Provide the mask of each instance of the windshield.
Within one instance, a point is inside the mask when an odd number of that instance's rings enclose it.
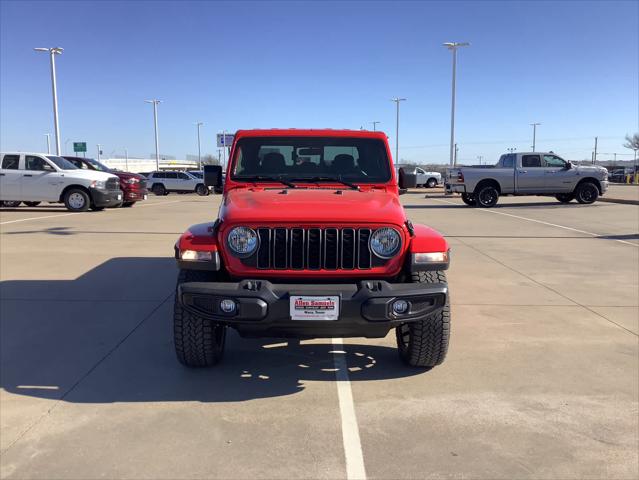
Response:
[[[50,160],[52,162],[59,168],[63,170],[70,170],[77,169],[77,167],[67,160],[61,157],[57,156],[55,156],[47,155],[46,158]]]
[[[111,172],[111,169],[98,161],[90,158],[86,158],[85,161],[91,165],[95,170],[101,171],[109,173]]]
[[[391,179],[390,165],[384,142],[378,139],[361,138],[313,137],[253,137],[238,140],[232,176],[234,180],[271,181],[268,177],[286,180],[317,182],[336,180],[358,183],[384,183]]]

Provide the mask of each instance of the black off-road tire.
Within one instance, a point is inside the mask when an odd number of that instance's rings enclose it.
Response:
[[[424,320],[403,324],[396,328],[396,337],[399,356],[404,363],[410,366],[430,369],[440,364],[444,361],[448,349],[450,333],[450,324],[451,318],[448,300],[443,310],[429,316]],[[411,274],[411,281],[415,283],[438,284],[447,282],[444,271],[429,271],[427,272],[418,272]]]
[[[36,207],[42,202],[36,201],[27,201],[23,202],[27,207]]]
[[[179,362],[188,367],[208,367],[217,364],[223,357],[227,327],[210,320],[195,315],[184,309],[178,301],[176,287],[176,294],[174,302],[174,342],[176,354]],[[215,278],[212,272],[184,270],[180,270],[177,281],[178,286],[182,283],[198,281],[211,281]]]
[[[435,188],[437,185],[437,180],[434,178],[430,178],[427,182],[425,186],[429,188]]]
[[[195,193],[200,196],[207,196],[209,193],[208,187],[207,187],[203,184],[198,184],[195,188]]]
[[[70,188],[64,195],[63,201],[67,209],[72,212],[85,212],[90,208],[91,204],[91,200],[88,193],[82,189],[76,188]]]
[[[478,189],[473,195],[478,207],[489,208],[493,207],[498,203],[499,194],[498,190],[492,185],[487,185]]]
[[[461,198],[464,203],[469,206],[475,206],[478,204],[477,203],[472,194],[465,193],[461,193]]]
[[[0,206],[8,208],[17,208],[21,203],[21,201],[2,201]]]
[[[164,196],[168,194],[163,184],[153,184],[152,189],[153,193],[158,196]]]
[[[595,202],[598,198],[599,194],[599,189],[594,183],[590,182],[583,182],[577,186],[574,193],[575,197],[580,204],[591,204]]]
[[[555,198],[560,202],[566,204],[570,203],[575,197],[576,196],[572,193],[563,193],[555,195]]]

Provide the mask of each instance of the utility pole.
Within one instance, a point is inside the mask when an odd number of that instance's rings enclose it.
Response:
[[[203,124],[203,122],[198,122],[194,124],[197,126],[197,131],[198,151],[198,170],[202,170],[201,157],[201,153],[200,132],[200,128]]]
[[[97,160],[100,161],[101,149],[101,144],[97,144]]]
[[[223,130],[222,142],[223,146],[223,162],[222,166],[223,170],[224,170],[226,163],[226,132],[227,131]]]
[[[51,134],[47,133],[43,135],[46,136],[47,142],[47,153],[50,154],[51,154],[50,141],[50,135]]]
[[[480,155],[478,156],[477,157],[479,161],[479,165],[481,166],[482,164],[483,156]]]
[[[155,140],[155,144],[156,170],[160,171],[159,170],[159,162],[160,158],[159,151],[158,125],[157,118],[157,105],[163,101],[156,99],[151,100],[145,100],[146,103],[153,103],[154,122]]]
[[[57,87],[56,80],[55,55],[59,55],[63,53],[63,48],[57,47],[51,48],[34,48],[35,51],[48,52],[50,56],[50,62],[51,76],[53,100],[54,127],[55,131],[56,155],[60,156],[62,152],[61,151],[60,136],[58,114]]]
[[[457,48],[464,47],[471,45],[467,42],[447,42],[442,45],[452,52],[452,88],[451,111],[451,124],[450,147],[450,165],[453,166],[455,162],[454,152],[455,138],[455,113],[456,91],[456,78]]]
[[[535,152],[536,150],[536,127],[542,124],[540,123],[532,123],[529,125],[533,126],[533,136],[532,151]]]
[[[373,131],[376,131],[376,125],[382,122],[378,121],[374,121],[372,122],[371,122],[373,126]]]
[[[127,172],[129,171],[128,164],[128,151],[125,147],[125,168]]]
[[[597,158],[597,151],[598,137],[595,137],[594,149],[593,160],[593,164],[596,164]]]
[[[454,161],[453,166],[456,166],[457,164],[458,155],[459,149],[457,143],[455,143],[454,146]]]
[[[399,120],[400,106],[400,102],[407,100],[405,98],[396,97],[390,100],[396,103],[396,123],[395,152],[395,156],[394,163],[396,166],[399,162],[398,150],[399,142],[398,137],[399,139]]]

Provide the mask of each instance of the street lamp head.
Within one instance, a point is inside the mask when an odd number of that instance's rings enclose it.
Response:
[[[391,101],[398,102],[402,101],[406,101],[408,99],[404,98],[402,98],[394,97],[396,98],[392,98]]]
[[[470,46],[470,42],[446,42],[442,45],[451,50],[455,49],[459,47],[463,47]]]
[[[49,52],[47,53],[59,54],[63,53],[63,48],[59,47],[47,48],[42,47],[38,47],[33,49],[35,50],[33,51]]]
[[[37,47],[39,48],[34,48],[34,51],[38,51],[47,52],[50,50],[47,48]]]

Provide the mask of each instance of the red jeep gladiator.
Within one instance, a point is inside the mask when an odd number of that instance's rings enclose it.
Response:
[[[416,183],[415,169],[400,169],[396,179],[386,135],[381,132],[337,130],[266,130],[239,130],[235,136],[218,216],[216,221],[192,226],[176,241],[175,254],[179,267],[174,310],[174,338],[178,361],[192,367],[215,365],[222,358],[227,327],[232,327],[245,337],[357,337],[380,338],[395,328],[399,355],[408,366],[431,368],[443,362],[449,343],[450,314],[445,271],[449,264],[449,245],[434,229],[408,221],[398,196]],[[205,166],[205,183],[217,189],[223,184],[220,166]]]

